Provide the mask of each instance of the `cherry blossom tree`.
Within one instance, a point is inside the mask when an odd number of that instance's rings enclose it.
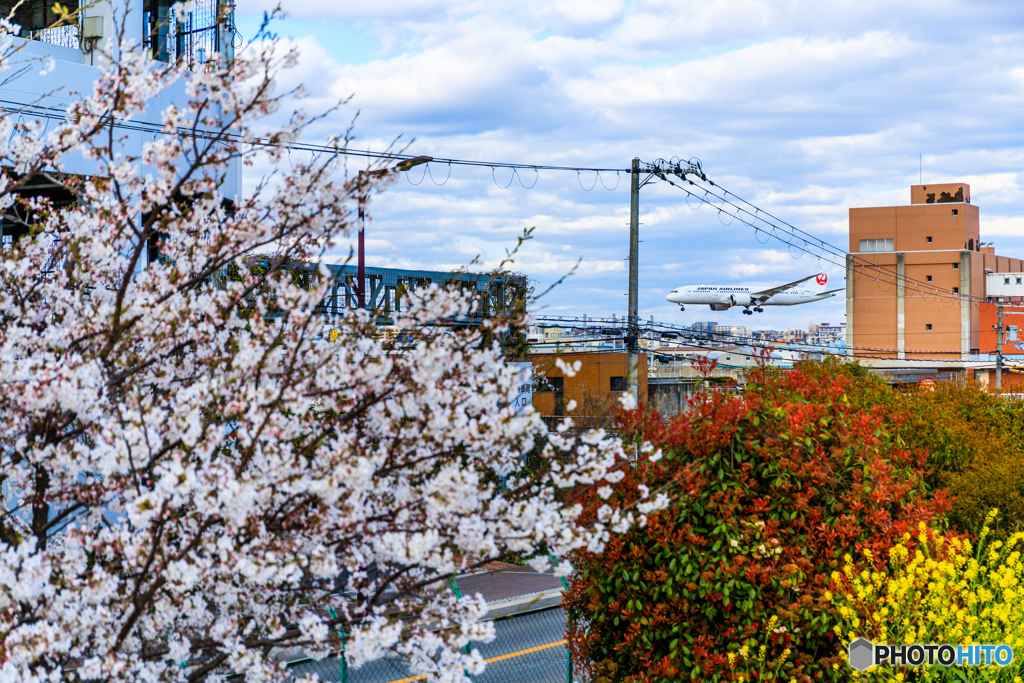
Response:
[[[456,598],[445,587],[446,578],[509,552],[596,550],[665,501],[644,502],[634,513],[607,513],[584,525],[564,489],[617,482],[623,446],[598,430],[579,438],[545,435],[539,472],[517,478],[517,462],[546,433],[538,415],[507,405],[522,377],[505,364],[494,336],[515,320],[498,317],[472,329],[438,325],[473,313],[477,304],[469,295],[434,287],[417,290],[395,322],[412,342],[397,345],[377,339],[372,315],[355,309],[330,321],[338,335],[320,335],[331,282],[325,269],[296,279],[294,263],[310,263],[350,231],[360,198],[382,190],[393,174],[348,174],[344,160],[345,138],[333,141],[339,153],[291,164],[281,152],[313,120],[298,111],[276,128],[267,117],[290,105],[297,93],[275,91],[275,75],[295,64],[295,55],[263,33],[230,63],[216,57],[202,70],[151,62],[136,44],[106,51],[112,64],[58,125],[0,118],[0,209],[28,232],[0,256],[0,467],[5,505],[0,510],[0,680],[58,681],[73,667],[82,680],[197,680],[243,672],[247,681],[282,680],[281,648],[301,648],[315,657],[336,651],[343,632],[350,667],[399,652],[414,671],[448,682],[482,670],[484,661],[466,644],[493,636],[479,597]],[[163,131],[134,152],[124,143],[132,124],[159,94],[183,80],[189,102],[162,111]],[[261,155],[277,166],[251,195],[231,206],[220,191],[232,159],[251,167]],[[42,176],[74,196],[71,206],[24,196],[23,187]],[[76,154],[95,162],[96,173],[87,177],[67,173],[67,160]],[[6,69],[15,50],[7,39],[0,66]],[[145,264],[155,244],[161,258]]]

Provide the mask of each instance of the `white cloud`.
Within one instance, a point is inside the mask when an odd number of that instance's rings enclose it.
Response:
[[[400,133],[417,140],[408,151],[437,157],[626,168],[631,158],[700,157],[710,178],[762,209],[837,246],[846,245],[848,208],[907,204],[922,153],[924,182],[963,181],[972,184],[972,201],[982,208],[982,236],[997,237],[1000,254],[1024,257],[1024,198],[1017,172],[1024,160],[1019,114],[1024,103],[1024,21],[1013,3],[910,0],[895,4],[878,0],[718,0],[682,6],[677,0],[536,0],[506,4],[469,0],[387,0],[361,4],[293,0],[287,7],[297,19],[327,27],[298,41],[304,56],[296,69],[281,76],[281,88],[304,82],[311,91],[304,107],[315,112],[354,92],[353,105],[313,127],[313,138],[343,131],[357,107],[361,112],[355,146],[379,150]],[[414,170],[371,203],[368,258],[374,264],[421,268],[451,268],[479,255],[485,264],[496,263],[526,225],[538,228],[516,265],[544,287],[584,258],[580,270],[546,301],[553,309],[600,315],[624,311],[629,208],[628,175],[602,174],[611,191],[604,190],[593,174],[540,171],[534,189],[505,184],[508,170],[455,166],[442,186]],[[682,191],[653,183],[641,191],[641,307],[645,315],[665,315],[678,322],[729,317],[729,313],[681,312],[664,301],[664,292],[687,281],[780,283],[827,267],[809,255],[795,260],[779,241],[758,242],[752,229],[737,221],[725,226],[711,208],[689,209]],[[758,315],[755,325],[787,327],[806,320],[842,320],[841,300]],[[372,35],[382,48],[359,59],[339,58],[330,36],[331,25]],[[439,184],[450,173],[446,164],[428,166]],[[239,12],[256,12],[262,0],[241,0]],[[842,268],[832,267],[829,278],[842,281]],[[530,186],[532,170],[519,175]],[[276,28],[288,36],[287,21]]]
[[[988,241],[993,237],[1006,237],[1017,238],[1008,242],[1017,243],[1024,234],[1024,214],[1016,216],[997,216],[989,218],[982,216],[980,233],[983,240]],[[997,254],[1008,255],[1020,258],[1024,255],[1018,250],[1014,253],[1007,253],[1003,248],[1003,241],[997,241],[995,246]]]

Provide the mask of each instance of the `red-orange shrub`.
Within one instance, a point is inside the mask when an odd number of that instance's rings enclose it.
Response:
[[[743,395],[698,394],[688,412],[668,424],[640,410],[621,415],[626,441],[648,440],[663,451],[663,458],[622,464],[625,479],[607,502],[591,490],[581,497],[588,515],[604,506],[635,511],[637,484],[670,494],[671,506],[650,516],[645,527],[612,539],[602,555],[582,553],[573,559],[578,571],[567,601],[577,665],[590,666],[594,681],[661,682],[741,680],[769,670],[780,680],[820,681],[840,679],[846,671],[832,669],[843,646],[834,641],[823,595],[831,571],[841,565],[843,555],[869,549],[882,560],[886,549],[921,521],[931,523],[949,508],[943,493],[928,495],[923,481],[924,451],[909,452],[892,433],[903,418],[888,408],[852,407],[845,393],[854,380],[840,367],[757,372]],[[763,665],[757,660],[761,644],[766,645]],[[742,649],[750,655],[730,658]]]

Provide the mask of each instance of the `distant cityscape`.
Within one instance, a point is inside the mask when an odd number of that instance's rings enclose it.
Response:
[[[761,363],[787,369],[800,359],[820,360],[825,354],[846,354],[846,324],[812,323],[807,330],[752,330],[749,326],[720,324],[716,321],[703,321],[684,327],[661,325],[652,320],[644,322],[637,341],[640,350],[647,358],[644,375],[649,386],[662,382],[688,382],[701,373],[698,368],[701,357],[715,362],[715,368],[711,374],[719,377],[728,376],[741,382],[745,371]],[[605,354],[626,353],[627,347],[623,318],[614,316],[610,319],[584,319],[577,321],[542,322],[531,327],[527,336],[531,355],[535,358],[550,354]]]
[[[846,322],[835,325],[828,323],[811,323],[807,331],[792,328],[781,331],[768,329],[753,330],[750,326],[720,324],[714,321],[692,323],[690,329],[723,338],[786,343],[791,342],[804,342],[808,344],[834,347],[836,343],[842,341],[845,346],[846,332]]]
[[[831,352],[844,351],[846,344],[846,324],[811,323],[806,331],[793,328],[784,330],[754,329],[748,326],[723,324],[716,321],[695,322],[687,328],[672,328],[657,325],[653,321],[641,330],[640,348],[652,350],[686,341],[699,342],[703,345],[744,345],[769,342],[782,345],[793,344],[803,347],[820,347]],[[584,320],[575,324],[539,324],[532,326],[526,338],[535,353],[553,351],[559,349],[579,351],[584,350],[624,350],[626,345],[623,329],[624,319],[613,316],[610,321],[602,319]]]

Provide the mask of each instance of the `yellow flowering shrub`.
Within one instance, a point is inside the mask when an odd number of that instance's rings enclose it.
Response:
[[[845,556],[842,571],[833,572],[825,597],[836,617],[835,631],[842,648],[859,636],[881,644],[933,643],[959,645],[1008,643],[1016,652],[1011,666],[947,668],[936,665],[916,668],[874,667],[861,675],[850,668],[851,678],[868,681],[897,679],[897,674],[923,681],[1019,681],[1024,661],[1024,532],[985,544],[997,511],[989,513],[976,545],[968,539],[937,533],[922,525],[912,546],[910,533],[888,551],[888,562],[879,565],[868,555],[859,564],[850,555]]]
[[[776,642],[785,642],[791,640],[787,636],[788,628],[779,625],[778,615],[773,615],[769,620],[764,631],[764,640],[759,644],[756,639],[750,638],[736,652],[727,652],[727,680],[743,683],[799,683],[791,658],[792,650],[787,646],[774,658],[768,655],[768,647]],[[757,655],[751,657],[752,646]],[[804,673],[800,678],[810,680]]]

